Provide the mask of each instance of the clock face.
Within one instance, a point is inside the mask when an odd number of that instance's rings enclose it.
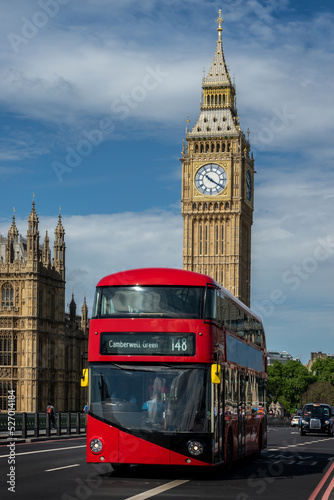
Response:
[[[196,173],[195,178],[195,185],[198,190],[203,194],[213,196],[211,195],[216,195],[222,192],[226,186],[227,182],[227,176],[226,172],[223,167],[217,164],[212,163],[201,166]]]
[[[247,199],[250,203],[251,200],[252,194],[252,182],[251,175],[249,170],[247,170],[246,175],[246,195]]]

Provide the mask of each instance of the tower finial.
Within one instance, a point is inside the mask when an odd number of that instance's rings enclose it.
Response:
[[[219,9],[219,16],[217,20],[216,21],[218,24],[218,29],[217,27],[218,35],[218,41],[221,41],[222,25],[223,19],[221,15],[221,9]]]

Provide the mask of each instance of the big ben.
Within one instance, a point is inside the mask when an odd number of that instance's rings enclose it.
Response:
[[[250,301],[251,248],[251,228],[253,220],[254,199],[254,161],[250,154],[250,141],[241,130],[236,107],[236,95],[235,86],[230,77],[225,61],[222,42],[222,24],[223,20],[219,10],[218,25],[218,39],[213,61],[207,76],[203,78],[200,114],[195,125],[186,131],[186,141],[182,153],[182,213],[184,222],[183,241],[183,265],[184,269],[210,275],[249,307]]]

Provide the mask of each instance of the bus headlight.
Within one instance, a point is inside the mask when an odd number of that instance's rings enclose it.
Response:
[[[189,441],[187,445],[188,453],[194,456],[197,456],[202,454],[204,450],[204,447],[202,443],[198,441]]]
[[[99,453],[102,451],[103,445],[100,439],[94,438],[96,439],[92,439],[90,443],[90,448],[93,453]]]

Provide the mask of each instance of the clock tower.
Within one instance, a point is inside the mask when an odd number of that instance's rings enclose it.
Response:
[[[241,131],[236,106],[236,91],[225,62],[222,43],[222,24],[223,20],[219,10],[218,25],[218,37],[216,49],[212,64],[207,76],[203,78],[200,114],[194,127],[186,130],[186,145],[184,144],[182,154],[182,213],[184,222],[183,243],[183,265],[184,269],[210,275],[243,302],[250,307],[251,241],[251,228],[253,219],[254,161],[250,154],[250,142]]]

